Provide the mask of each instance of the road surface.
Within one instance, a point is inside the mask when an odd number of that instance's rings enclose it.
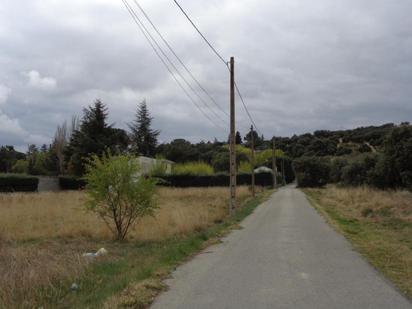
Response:
[[[219,244],[208,248],[189,262],[179,267],[166,282],[170,289],[158,297],[151,307],[155,309],[216,308],[250,308],[254,309],[265,308],[354,308],[365,309],[412,308],[412,303],[402,295],[358,254],[344,238],[333,230],[310,205],[301,191],[290,186],[279,190],[242,223],[243,229],[234,231]]]

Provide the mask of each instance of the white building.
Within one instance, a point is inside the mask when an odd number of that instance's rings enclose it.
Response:
[[[161,166],[162,170],[168,175],[172,173],[172,167],[174,163],[174,162],[169,160],[163,159],[156,159],[148,157],[140,156],[137,159],[140,166],[143,174],[149,174],[153,169],[158,167]]]

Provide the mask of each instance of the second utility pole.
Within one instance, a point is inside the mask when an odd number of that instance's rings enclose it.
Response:
[[[229,213],[233,214],[236,208],[236,160],[235,127],[235,89],[234,66],[234,59],[235,58],[231,57],[230,62],[230,198]]]
[[[254,171],[255,165],[255,158],[254,139],[254,133],[253,124],[251,127],[251,167],[252,165],[251,174],[251,183],[252,197],[255,197],[255,175]]]
[[[273,137],[272,142],[272,167],[273,185],[274,190],[277,186],[277,173],[276,156],[275,138],[276,137]]]

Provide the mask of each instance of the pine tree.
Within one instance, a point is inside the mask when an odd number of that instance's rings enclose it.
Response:
[[[235,138],[235,144],[237,145],[241,145],[242,143],[242,139],[241,135],[239,131],[236,131]],[[228,137],[227,143],[230,144],[230,133]]]
[[[154,157],[156,150],[157,142],[157,138],[160,132],[160,131],[151,129],[151,123],[154,117],[151,117],[147,107],[146,101],[144,100],[138,106],[135,119],[129,126],[131,132],[130,136],[132,145],[132,152],[137,155],[141,155],[150,157]]]
[[[114,154],[123,152],[127,149],[128,143],[128,139],[127,135],[123,130],[112,128],[112,126],[107,123],[108,113],[108,109],[100,100],[96,100],[93,106],[89,106],[88,108],[83,110],[83,117],[79,129],[75,130],[71,136],[69,144],[65,149],[65,161],[67,162],[69,172],[78,175],[83,175],[85,169],[84,162],[94,154],[101,156],[105,151],[109,151]]]
[[[242,144],[242,139],[241,135],[239,131],[236,131],[235,141],[236,145],[238,145]]]

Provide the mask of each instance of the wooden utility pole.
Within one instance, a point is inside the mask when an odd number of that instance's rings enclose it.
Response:
[[[273,188],[276,188],[277,186],[277,173],[276,156],[276,150],[275,143],[275,139],[273,136],[272,143],[272,168],[273,184]]]
[[[286,185],[285,174],[284,165],[285,167],[284,162],[284,157],[282,157],[282,184],[285,185]]]
[[[236,153],[235,130],[235,89],[234,66],[234,57],[231,57],[230,60],[230,198],[229,213],[232,215],[236,208]]]
[[[255,197],[255,175],[254,171],[255,167],[255,158],[254,139],[254,133],[253,124],[251,127],[251,169],[252,167],[251,173],[251,177],[252,177],[251,181],[252,197]]]

